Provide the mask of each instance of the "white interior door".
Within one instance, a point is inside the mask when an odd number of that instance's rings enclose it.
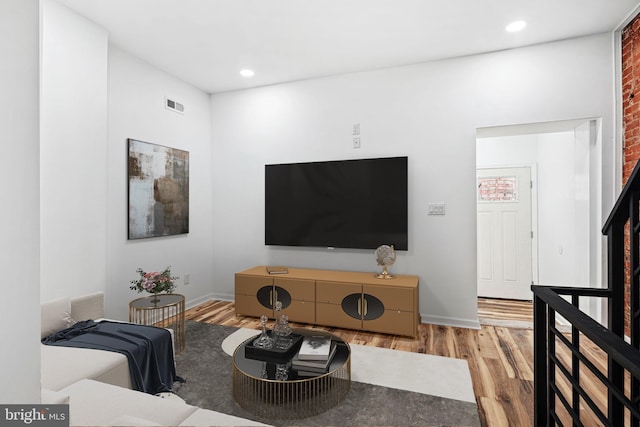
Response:
[[[532,266],[531,185],[531,172],[529,167],[520,167],[516,168],[482,169],[477,170],[477,222],[478,296],[514,299],[531,300]]]

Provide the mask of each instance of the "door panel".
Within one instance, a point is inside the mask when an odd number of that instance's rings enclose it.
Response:
[[[532,300],[532,294],[530,288],[532,280],[531,172],[529,167],[482,169],[477,171],[478,185],[477,214],[477,246],[478,296],[514,299]]]
[[[518,250],[519,246],[518,242],[519,236],[517,230],[519,222],[519,212],[509,211],[507,212],[502,212],[502,243],[503,265],[503,276],[505,282],[513,282],[518,280]]]
[[[477,227],[477,231],[478,235],[477,239],[478,251],[478,276],[479,280],[489,281],[493,279],[493,244],[492,240],[493,232],[493,227],[492,214],[489,212],[478,212]]]

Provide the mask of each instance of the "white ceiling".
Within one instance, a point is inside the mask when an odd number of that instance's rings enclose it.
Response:
[[[639,0],[57,0],[106,29],[112,43],[157,67],[207,92],[212,93],[339,74],[424,62],[432,60],[499,50],[569,38],[614,31],[640,4]],[[508,23],[520,19],[528,21],[527,27],[519,33],[507,33],[504,29]],[[252,68],[256,74],[249,80],[238,75],[241,68]]]

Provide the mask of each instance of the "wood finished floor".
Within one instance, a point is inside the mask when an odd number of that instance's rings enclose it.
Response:
[[[321,328],[336,334],[351,343],[464,359],[468,361],[482,426],[511,426],[524,427],[533,425],[533,330],[491,325],[482,325],[480,330],[467,329],[425,324],[420,324],[417,339],[381,334],[332,328]],[[185,317],[189,320],[238,327],[259,329],[259,320],[255,318],[236,316],[233,302],[211,301],[188,310]],[[479,316],[508,321],[532,321],[532,302],[480,299],[479,304]],[[599,357],[597,352],[593,352],[595,359]],[[584,425],[596,425],[586,421]],[[299,323],[292,326],[305,326]]]
[[[480,319],[488,319],[509,322],[520,322],[533,323],[533,316],[532,303],[529,301],[521,301],[502,299],[481,298],[478,298],[478,315]]]

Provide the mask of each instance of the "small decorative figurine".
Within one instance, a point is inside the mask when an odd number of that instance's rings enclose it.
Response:
[[[269,349],[273,347],[274,342],[273,338],[268,336],[267,331],[266,323],[268,319],[266,315],[262,315],[260,319],[261,320],[262,332],[260,336],[254,340],[253,345],[258,348]]]
[[[288,322],[288,316],[284,314],[279,315],[282,309],[282,305],[281,301],[276,301],[276,322],[274,326],[273,333],[275,340],[275,344],[274,344],[277,349],[284,350],[288,349],[292,344],[293,341],[290,337],[292,330]]]

